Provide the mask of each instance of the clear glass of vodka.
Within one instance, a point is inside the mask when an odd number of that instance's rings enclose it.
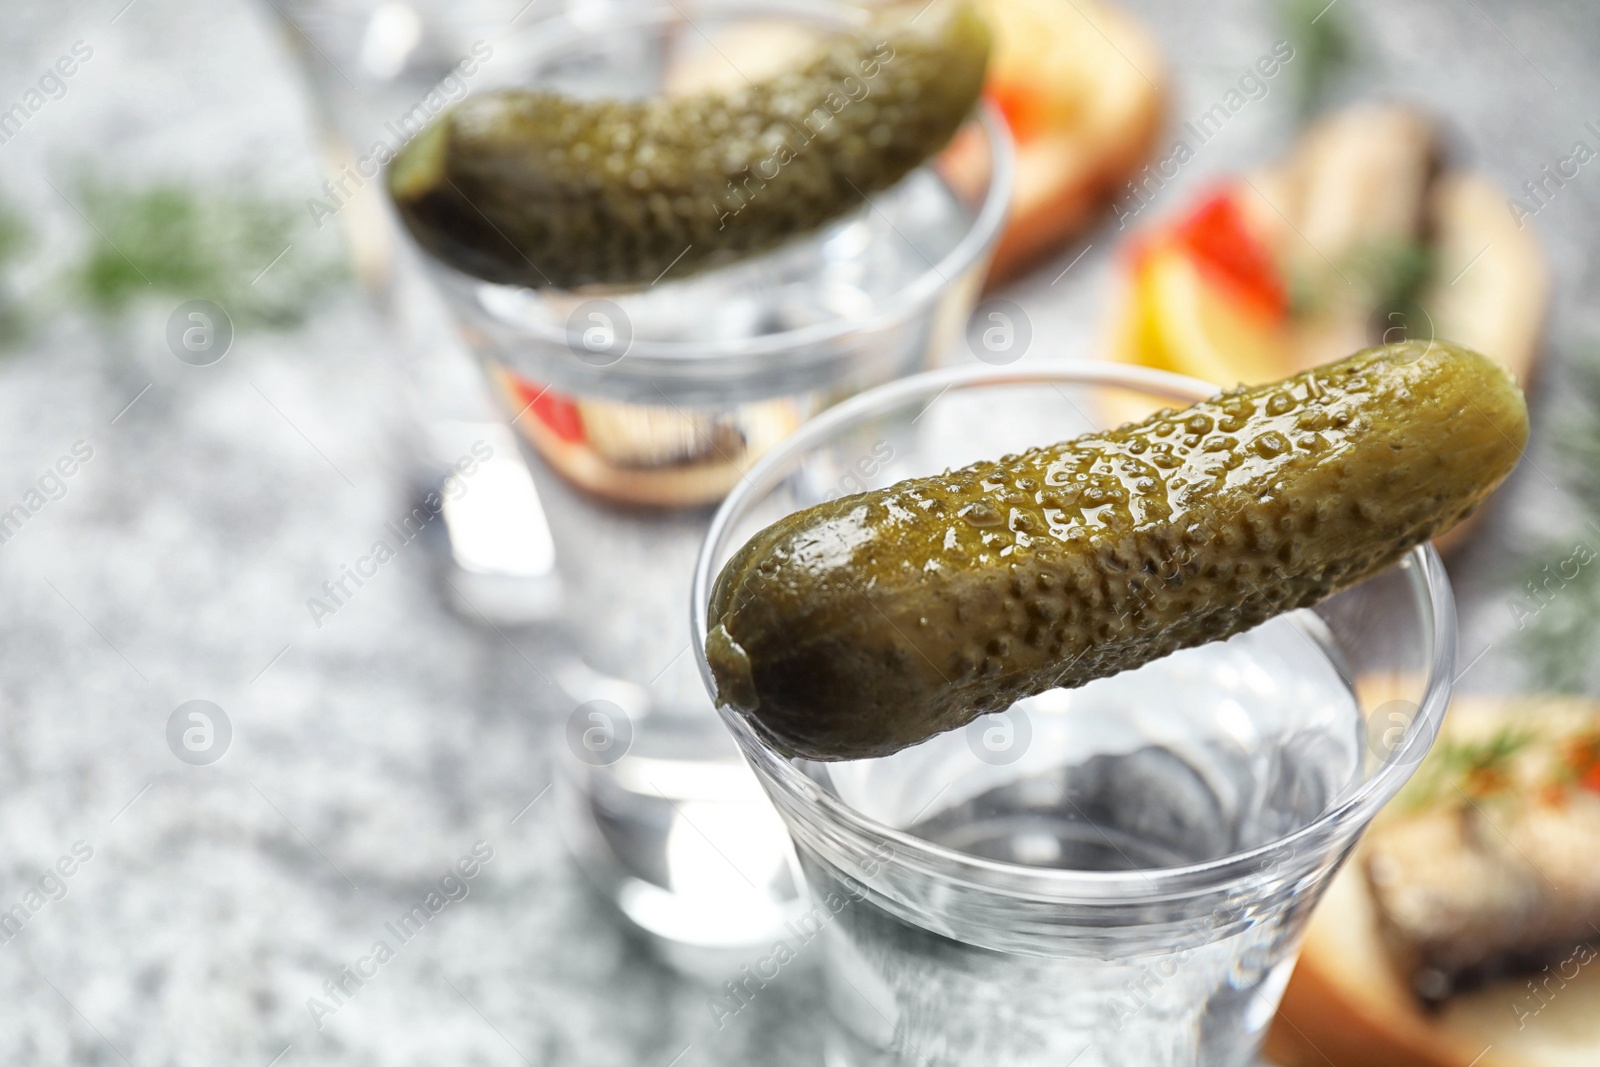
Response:
[[[724,719],[787,825],[809,890],[810,908],[756,965],[721,987],[713,1011],[735,1016],[782,967],[815,953],[827,977],[829,1067],[984,1064],[988,1067],[1232,1067],[1252,1064],[1289,975],[1307,916],[1327,882],[1380,806],[1393,796],[1431,745],[1448,700],[1456,640],[1453,600],[1439,557],[1426,546],[1373,580],[1224,642],[1188,650],[1075,690],[1054,690],[885,758],[827,764],[783,757],[726,708]],[[826,412],[765,456],[720,508],[693,580],[692,627],[702,651],[710,587],[723,563],[759,528],[837,493],[841,479],[870,465],[872,488],[1071,437],[1214,393],[1212,386],[1160,372],[1097,362],[935,371],[870,391]]]
[[[475,358],[526,446],[563,594],[539,669],[563,690],[556,797],[570,849],[622,913],[686,966],[715,968],[780,934],[797,901],[786,835],[700,686],[682,607],[694,560],[715,505],[761,454],[817,412],[858,391],[935,365],[962,337],[1008,211],[1012,183],[1011,147],[1001,119],[986,109],[973,117],[940,156],[820,229],[741,263],[686,276],[670,268],[648,285],[573,291],[492,284],[454,270],[399,236],[381,188],[381,165],[453,102],[507,86],[542,88],[582,98],[627,98],[738,87],[802,53],[806,41],[868,25],[868,5],[815,0],[574,0],[567,2],[292,0],[290,22],[348,161],[315,205],[319,221],[371,216],[398,263],[441,297],[456,338]],[[494,616],[494,606],[474,592],[467,612]],[[403,294],[391,300],[396,316],[407,317],[416,301]],[[738,187],[761,196],[759,177]]]

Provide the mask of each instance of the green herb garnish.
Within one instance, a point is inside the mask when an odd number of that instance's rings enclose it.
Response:
[[[1434,335],[1431,320],[1418,301],[1418,296],[1434,274],[1436,258],[1431,248],[1418,241],[1394,241],[1365,247],[1352,257],[1350,265],[1359,282],[1369,293],[1368,304],[1374,309],[1371,330],[1373,343],[1389,343],[1404,340],[1432,340]]]
[[[0,205],[0,272],[19,259],[31,244],[31,232],[18,214],[8,206]],[[26,331],[26,319],[17,299],[17,295],[8,278],[0,274],[0,346],[9,346],[19,341]]]
[[[1295,73],[1294,92],[1296,106],[1303,120],[1324,107],[1333,89],[1357,59],[1356,38],[1336,0],[1285,0],[1281,15],[1283,25],[1295,50],[1295,61],[1291,64]]]
[[[1546,540],[1518,556],[1508,575],[1514,584],[1506,599],[1515,623],[1514,646],[1530,677],[1543,690],[1584,694],[1600,688],[1600,552],[1600,350],[1589,348],[1566,363],[1567,387],[1561,391],[1564,402],[1550,420],[1552,447],[1536,458],[1540,470],[1558,478],[1581,522],[1575,534],[1560,541]]]
[[[1513,789],[1516,783],[1512,772],[1515,759],[1537,736],[1531,731],[1506,727],[1486,739],[1470,741],[1441,741],[1427,759],[1414,780],[1405,789],[1406,807],[1414,810],[1440,803],[1463,803],[1494,799]]]
[[[98,232],[86,261],[75,273],[76,289],[92,309],[112,315],[146,294],[210,299],[221,305],[237,324],[282,327],[298,324],[334,281],[344,277],[344,267],[329,256],[323,243],[306,232],[303,216],[292,204],[243,193],[214,194],[173,183],[132,191],[90,180],[80,186],[80,204]]]

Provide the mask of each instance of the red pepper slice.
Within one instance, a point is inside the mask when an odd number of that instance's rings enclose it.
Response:
[[[1043,96],[1036,88],[1022,81],[1003,81],[993,78],[986,88],[986,95],[1002,113],[1014,139],[1019,142],[1031,140],[1050,126],[1050,110]]]
[[[1188,250],[1210,280],[1221,282],[1274,318],[1281,318],[1287,314],[1288,302],[1286,287],[1268,248],[1250,231],[1245,215],[1232,195],[1225,191],[1208,196],[1174,231],[1174,239]]]
[[[505,371],[505,377],[510,384],[518,411],[526,410],[541,422],[562,441],[569,443],[579,443],[586,439],[581,412],[572,400],[545,387]]]

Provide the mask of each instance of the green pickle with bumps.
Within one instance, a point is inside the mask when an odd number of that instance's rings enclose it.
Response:
[[[909,9],[881,17],[872,30],[830,39],[809,64],[733,92],[676,98],[583,101],[548,92],[509,88],[468,98],[434,122],[393,160],[388,179],[390,194],[406,226],[423,247],[458,270],[492,282],[537,287],[623,286],[652,283],[670,269],[675,278],[770,249],[864,204],[867,194],[890,187],[946,145],[971,112],[982,90],[991,42],[989,30],[970,0],[942,0],[914,18]]]
[[[1110,431],[820,504],[787,517],[758,534],[727,563],[713,591],[707,652],[720,703],[742,712],[780,751],[820,761],[883,756],[1052,688],[1079,686],[1182,649],[1228,637],[1368,579],[1470,514],[1516,465],[1529,433],[1524,397],[1502,367],[1472,350],[1443,342],[1410,342],[1371,349],[1273,384],[1239,389]]]

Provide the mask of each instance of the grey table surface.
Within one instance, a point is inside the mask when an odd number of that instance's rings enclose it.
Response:
[[[0,949],[0,1061],[9,1064],[424,1064],[644,1065],[818,1063],[820,998],[813,973],[788,972],[748,1010],[719,1031],[704,988],[663,966],[595,901],[564,855],[544,791],[550,727],[569,711],[540,674],[537,640],[470,626],[443,607],[431,555],[407,550],[321,628],[304,603],[411,503],[408,443],[417,427],[395,380],[396,340],[357,290],[345,288],[293,332],[241,329],[227,358],[206,368],[176,361],[163,335],[174,300],[148,300],[112,325],[70,310],[47,317],[23,348],[0,360],[0,509],[12,505],[80,441],[93,455],[0,551],[0,910],[24,903],[61,856],[88,855]],[[323,181],[306,90],[270,11],[233,0],[101,0],[76,4],[12,3],[0,23],[0,102],[9,106],[80,40],[93,55],[0,149],[0,191],[23,207],[39,238],[23,284],[31,299],[49,300],[84,226],[68,178],[84,165],[121,179],[246,181],[298,204]],[[1361,89],[1422,100],[1451,119],[1457,152],[1510,189],[1567,153],[1600,111],[1600,17],[1591,5],[1469,0],[1337,0],[1368,42]],[[1168,52],[1174,81],[1173,124],[1207,107],[1278,38],[1270,4],[1248,0],[1206,5],[1132,0]],[[1090,234],[1088,255],[1057,281],[1078,248],[1010,292],[1035,322],[1032,358],[1090,355],[1099,333],[1115,226]],[[1600,178],[1584,170],[1533,223],[1549,248],[1559,294],[1551,325],[1553,361],[1591,335]],[[1277,89],[1198,153],[1168,204],[1219,172],[1271,158],[1292,129],[1287,101]],[[1485,578],[1464,581],[1463,662],[1488,649],[1470,684],[1496,686],[1510,614]],[[182,764],[167,745],[168,716],[192,698],[222,706],[235,732],[226,757],[209,767]],[[1462,568],[1529,537],[1551,489],[1528,468]],[[421,934],[401,944],[385,931],[474,849],[490,857]],[[317,1019],[307,1003],[382,938],[399,947],[345,1004]],[[332,227],[285,255],[309,255],[338,250]],[[1544,397],[1563,389],[1559,364],[1540,381]]]

